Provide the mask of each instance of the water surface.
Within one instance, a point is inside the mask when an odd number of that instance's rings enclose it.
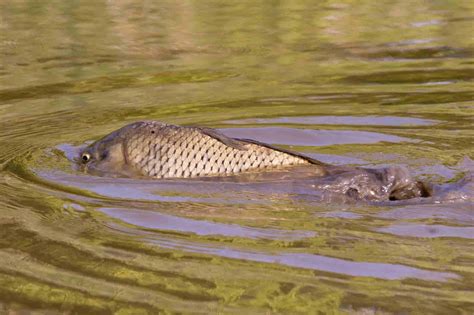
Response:
[[[78,147],[130,122],[145,119],[217,128],[231,136],[255,139],[308,154],[327,163],[374,167],[403,164],[418,178],[440,184],[460,180],[474,170],[473,36],[473,1],[365,1],[351,2],[243,1],[233,4],[216,1],[52,1],[28,2],[15,0],[0,4],[0,262],[0,313],[101,314],[213,313],[232,314],[351,314],[412,314],[474,314],[474,203],[457,195],[446,201],[368,204],[318,194],[303,180],[305,169],[279,174],[277,178],[257,175],[230,179],[155,181],[96,177],[80,173],[70,162]],[[287,179],[298,174],[301,180]]]

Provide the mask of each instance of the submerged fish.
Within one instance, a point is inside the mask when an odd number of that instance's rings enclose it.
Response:
[[[178,126],[155,121],[143,121],[130,124],[115,131],[85,148],[80,154],[80,159],[86,170],[97,174],[110,174],[131,177],[174,178],[183,178],[217,176],[234,175],[239,173],[267,169],[274,170],[292,166],[308,166],[311,170],[311,176],[326,179],[312,185],[316,189],[341,193],[355,199],[378,200],[396,200],[427,196],[431,193],[425,184],[412,179],[403,167],[391,167],[380,169],[348,168],[326,164],[299,153],[278,148],[252,140],[230,138],[213,129],[206,128]]]
[[[311,164],[315,165],[315,174],[321,175],[325,174],[323,163],[298,153],[276,148],[253,140],[230,138],[211,128],[187,127],[178,126],[155,121],[144,121],[130,124],[121,128],[90,145],[81,154],[81,161],[85,164],[87,169],[98,172],[111,172],[127,176],[143,176],[157,178],[183,178],[235,174],[247,171],[296,165]]]

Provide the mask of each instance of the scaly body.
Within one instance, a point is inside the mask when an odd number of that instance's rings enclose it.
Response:
[[[309,164],[323,165],[320,162],[296,153],[275,148],[268,145],[251,140],[229,138],[213,129],[192,127],[184,127],[153,121],[144,121],[128,125],[112,133],[88,147],[81,155],[83,162],[94,168],[112,170],[119,173],[134,174],[158,178],[183,178],[204,176],[227,175],[253,170],[294,165]]]
[[[312,187],[330,191],[336,191],[356,199],[377,200],[396,200],[431,196],[430,188],[422,182],[413,180],[406,170],[400,167],[388,167],[380,170],[331,166],[297,153],[277,148],[252,140],[230,138],[213,129],[193,127],[184,127],[153,121],[144,121],[130,124],[115,131],[90,145],[81,152],[80,159],[87,170],[114,176],[164,178],[184,178],[206,176],[224,176],[248,171],[284,167],[295,165],[310,165],[314,176],[319,177],[326,175],[325,180],[319,183],[313,182]]]

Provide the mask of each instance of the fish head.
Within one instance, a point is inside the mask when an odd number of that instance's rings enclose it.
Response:
[[[85,148],[86,149],[81,150],[78,158],[83,170],[94,175],[107,176],[120,176],[129,177],[133,175],[137,175],[135,171],[131,169],[127,163],[125,155],[123,141],[122,137],[114,137],[110,135],[109,136],[95,142]]]

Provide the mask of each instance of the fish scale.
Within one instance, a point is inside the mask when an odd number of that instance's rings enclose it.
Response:
[[[309,164],[308,159],[249,141],[229,138],[212,130],[190,127],[183,127],[156,122],[139,122],[128,126],[130,128],[125,130],[123,135],[125,152],[129,164],[144,175],[159,178],[195,177],[199,176],[228,175],[256,169],[301,164]]]

